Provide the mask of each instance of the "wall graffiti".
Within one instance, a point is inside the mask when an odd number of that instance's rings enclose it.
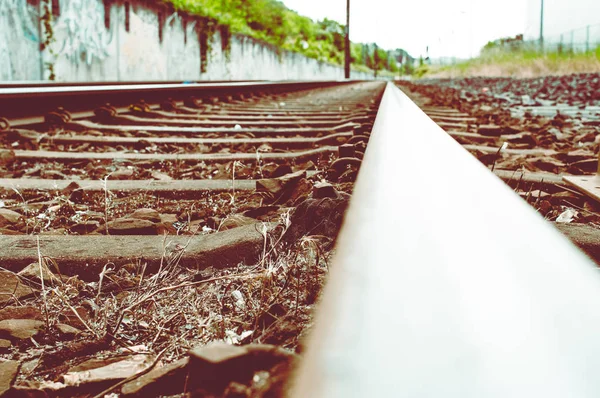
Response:
[[[0,80],[14,80],[22,78],[23,70],[21,66],[25,60],[31,56],[30,49],[39,46],[39,34],[38,25],[39,13],[37,8],[31,5],[25,0],[0,0],[0,27],[4,27],[0,32]]]
[[[56,4],[55,0],[34,1],[30,0],[0,0],[0,81],[31,80],[48,79],[47,64],[52,65],[58,80],[69,81],[152,80],[170,79],[181,80],[220,79],[296,79],[320,77],[325,78],[338,78],[342,70],[335,66],[323,66],[318,61],[287,52],[283,53],[249,39],[236,36],[221,42],[220,32],[208,33],[206,27],[202,27],[199,19],[176,13],[163,15],[143,0],[130,0],[129,30],[125,29],[125,1],[110,2],[110,27],[106,29],[104,0],[58,0],[60,10],[56,18],[41,18],[40,5]],[[202,52],[212,54],[203,61]],[[164,24],[159,35],[159,20]],[[51,39],[46,42],[47,32],[51,33]],[[205,43],[201,40],[204,31]]]
[[[0,15],[5,17],[12,21],[12,25],[16,27],[20,27],[23,36],[32,41],[39,41],[38,21],[39,15],[38,9],[28,4],[27,0],[0,0]]]
[[[10,81],[14,79],[11,62],[10,61],[10,50],[4,40],[0,40],[0,80],[8,80]]]
[[[102,2],[86,0],[61,0],[61,13],[54,27],[55,34],[57,38],[56,53],[66,57],[72,62],[77,63],[84,62],[89,66],[95,62],[102,61],[110,55],[109,48],[113,40],[113,30],[107,31],[104,25],[104,8]]]

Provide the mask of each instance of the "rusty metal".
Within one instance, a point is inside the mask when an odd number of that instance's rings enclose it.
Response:
[[[376,111],[377,96],[371,101],[364,102],[353,98],[330,101],[327,96],[311,101],[298,100],[316,82],[276,83],[207,84],[198,92],[170,93],[170,87],[179,85],[159,85],[152,88],[168,87],[160,101],[150,102],[141,97],[127,104],[123,98],[131,91],[147,93],[149,88],[129,85],[116,87],[102,85],[89,87],[76,87],[56,85],[45,87],[31,87],[9,90],[13,94],[32,101],[44,98],[54,107],[43,120],[36,114],[23,119],[12,119],[17,125],[30,124],[35,120],[40,126],[31,126],[25,138],[17,129],[5,138],[13,143],[12,156],[23,161],[79,162],[89,160],[121,162],[136,161],[169,162],[173,161],[214,162],[244,161],[250,163],[261,161],[293,161],[308,158],[316,161],[335,157],[339,147],[359,132],[369,129]],[[72,96],[80,91],[82,100],[78,110],[67,112],[64,107],[57,107],[64,99]],[[144,125],[126,125],[104,124],[119,118],[137,120],[132,114],[143,115]],[[218,190],[223,184],[197,181],[187,189]],[[228,145],[242,149],[227,154],[212,150],[213,145]],[[364,145],[348,145],[345,150],[361,158]],[[176,123],[188,120],[195,127],[164,126],[167,117]],[[343,160],[333,165],[342,172],[350,165]],[[230,93],[210,89],[223,86],[238,88]],[[3,185],[24,184],[21,179],[6,179]],[[273,148],[275,152],[260,151],[258,147],[265,144]],[[112,96],[96,99],[96,92],[105,93],[112,92]],[[185,186],[184,180],[174,180],[169,186]],[[206,122],[213,122],[217,127],[197,127]],[[346,84],[338,82],[325,82],[324,87]],[[97,147],[112,147],[118,150],[103,152]],[[136,190],[140,183],[125,184],[131,190]],[[82,152],[77,148],[86,146],[94,152]],[[91,181],[81,181],[82,185],[95,186]],[[67,145],[53,150],[47,150],[57,144]],[[284,101],[290,106],[286,109],[279,109]],[[46,130],[43,134],[35,133],[36,128]],[[187,148],[174,149],[178,144]],[[43,187],[45,180],[37,180]],[[144,131],[144,135],[138,136],[138,131]],[[352,157],[352,163],[361,161]],[[31,187],[36,180],[25,185]],[[97,104],[92,112],[91,104]],[[89,95],[93,97],[93,101],[88,101]]]
[[[356,83],[352,81],[315,81],[293,82],[259,82],[199,83],[184,84],[176,83],[148,84],[80,85],[49,85],[45,86],[33,85],[28,85],[21,87],[11,85],[0,89],[0,116],[8,119],[13,126],[22,125],[23,121],[41,122],[38,116],[54,111],[58,105],[74,113],[91,110],[104,105],[109,102],[115,107],[129,106],[142,100],[147,102],[160,104],[166,98],[183,99],[193,95],[201,99],[208,97],[223,97],[228,95],[261,91],[272,93],[290,92],[344,84]]]
[[[128,132],[145,131],[155,133],[199,134],[204,133],[224,133],[234,134],[247,133],[265,135],[283,135],[288,136],[301,134],[306,136],[323,134],[327,132],[352,132],[357,130],[362,125],[355,123],[347,123],[328,128],[297,127],[281,128],[272,127],[268,128],[259,127],[255,128],[218,127],[192,127],[141,125],[120,125],[100,124],[83,120],[81,121],[68,123],[65,127],[76,131],[90,129],[101,131],[115,131]]]
[[[204,161],[225,162],[238,160],[243,161],[254,162],[262,160],[284,160],[309,158],[324,154],[337,153],[338,147],[332,146],[323,146],[318,148],[309,150],[277,153],[234,153],[230,154],[224,153],[177,153],[171,154],[143,153],[113,152],[71,152],[23,150],[15,150],[14,153],[17,159],[45,160],[62,161],[85,160],[146,160],[159,162],[162,161]]]

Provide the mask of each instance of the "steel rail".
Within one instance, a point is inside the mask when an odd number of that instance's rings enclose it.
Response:
[[[293,386],[292,397],[600,397],[600,279],[595,264],[431,120],[397,88],[388,83],[339,239],[329,281],[323,294],[305,356]],[[426,162],[421,148],[427,148]]]
[[[141,80],[136,81],[100,81],[92,82],[88,81],[84,82],[77,82],[38,81],[8,81],[0,82],[0,88],[26,88],[41,87],[92,86],[122,86],[139,85],[162,84],[210,84],[233,83],[254,82],[258,82],[261,80],[235,80],[237,81],[225,80],[197,81],[189,81],[177,80],[173,81],[157,80],[151,80],[147,81]]]
[[[179,84],[175,83],[110,85],[81,85],[41,87],[37,86],[0,88],[0,116],[21,125],[27,122],[38,123],[44,120],[38,116],[54,111],[59,107],[67,108],[71,113],[89,111],[109,103],[114,107],[127,106],[143,100],[148,103],[162,103],[166,98],[180,99],[192,96],[200,98],[254,93],[262,91],[272,93],[288,92],[355,83],[358,81],[282,81],[278,82],[254,81],[252,82],[203,83]]]

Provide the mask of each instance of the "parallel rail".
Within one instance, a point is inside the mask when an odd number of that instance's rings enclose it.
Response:
[[[600,280],[593,263],[427,116],[391,83],[387,85],[370,138],[372,109],[352,101],[310,105],[292,102],[283,108],[258,103],[251,106],[225,98],[256,93],[279,93],[348,84],[352,82],[250,82],[239,84],[188,84],[101,86],[89,88],[55,87],[4,88],[0,90],[0,110],[12,127],[38,125],[46,121],[42,113],[56,112],[57,102],[71,113],[62,127],[77,133],[40,137],[38,143],[67,146],[63,151],[14,150],[15,157],[23,161],[81,162],[85,160],[132,161],[249,161],[257,157],[257,151],[226,153],[138,153],[111,150],[121,145],[260,145],[266,143],[282,151],[261,155],[263,159],[292,159],[325,154],[343,157],[341,143],[369,141],[340,238],[331,274],[317,313],[316,324],[292,392],[299,397],[405,396],[409,397],[456,396],[464,397],[551,396],[597,397],[600,392],[599,366]],[[70,260],[83,272],[99,272],[101,265],[90,266],[93,256],[105,256],[118,263],[120,254],[143,250],[161,259],[160,236],[145,240],[120,237],[107,244],[111,237],[95,236],[92,252]],[[251,190],[257,186],[255,180],[192,180],[140,181],[147,191],[161,192]],[[69,180],[0,179],[0,185],[5,189],[63,190],[69,188]],[[4,239],[12,244],[0,258],[0,262],[15,254],[19,268],[37,259],[38,249],[30,242],[24,244],[18,236]],[[141,190],[136,181],[103,181],[90,179],[80,182],[79,189],[88,192]],[[38,243],[47,256],[60,257],[66,244],[85,248],[86,237],[45,237]],[[189,97],[223,102],[219,108],[189,106]],[[99,152],[70,152],[69,145],[93,146]],[[449,124],[469,120],[440,112],[440,118]],[[105,106],[109,101],[115,112],[105,108],[105,114],[96,115],[92,109]],[[127,107],[143,100],[149,107],[141,109]],[[152,136],[120,136],[140,130]],[[178,108],[178,117],[169,116],[168,105]],[[85,134],[89,129],[103,135]],[[541,244],[530,244],[533,237]],[[167,107],[160,105],[169,97]]]
[[[54,195],[71,197],[73,188],[77,192],[74,206],[86,205],[80,224],[73,224],[72,218],[63,223],[69,236],[43,237],[41,244],[45,255],[61,260],[68,270],[82,270],[91,279],[108,257],[118,266],[143,257],[151,269],[161,262],[160,253],[148,259],[143,252],[128,251],[126,255],[114,260],[109,239],[94,240],[103,243],[92,255],[64,249],[72,241],[74,247],[87,244],[90,233],[117,234],[101,227],[128,214],[116,208],[112,215],[108,203],[106,221],[89,219],[84,212],[94,208],[99,211],[96,201],[101,198],[106,204],[110,195],[128,195],[126,199],[134,203],[136,194],[148,194],[156,201],[163,199],[174,201],[183,211],[198,199],[217,200],[222,192],[245,197],[256,190],[259,180],[305,170],[307,178],[320,172],[321,177],[330,179],[328,170],[343,153],[342,145],[350,146],[354,164],[361,161],[354,157],[354,148],[365,148],[383,89],[381,83],[329,82],[253,82],[192,85],[183,84],[18,88],[0,90],[0,101],[8,106],[0,110],[7,118],[6,126],[0,126],[0,135],[3,145],[4,167],[3,171],[12,177],[0,179],[0,199],[10,199],[9,209],[27,213],[27,233],[53,232],[57,224],[50,224],[50,230],[39,230],[36,214],[47,220],[45,210]],[[0,235],[0,240],[13,248],[0,254],[3,267],[18,272],[36,252],[30,250],[31,236],[23,235],[14,239]],[[192,234],[192,222],[207,221],[213,214],[206,214],[197,219],[181,219],[168,221],[169,234]],[[162,243],[150,232],[140,231],[143,236],[131,236],[130,242],[147,241],[149,246]],[[232,263],[246,259],[244,252],[231,258]],[[275,176],[273,167],[281,168],[283,174]],[[262,166],[269,163],[272,169],[263,173]],[[27,199],[13,196],[27,191]],[[138,235],[128,229],[120,234]],[[117,178],[119,172],[130,173]],[[172,224],[185,227],[173,229]]]
[[[600,336],[600,280],[597,269],[588,258],[442,130],[391,83],[386,89],[338,244],[338,248],[303,364],[296,381],[294,397],[337,397],[392,396],[409,397],[595,397],[599,396]],[[427,148],[427,159],[423,160],[421,148]]]
[[[221,98],[258,93],[269,93],[286,92],[351,83],[356,81],[295,81],[281,82],[250,81],[240,82],[183,83],[175,82],[151,83],[153,82],[83,85],[62,84],[52,85],[28,85],[0,87],[0,117],[10,120],[13,127],[42,123],[44,114],[55,111],[58,103],[77,118],[86,118],[94,115],[89,111],[108,104],[116,108],[126,109],[128,105],[144,100],[148,103],[159,103],[169,98],[176,100],[193,97],[200,99]]]

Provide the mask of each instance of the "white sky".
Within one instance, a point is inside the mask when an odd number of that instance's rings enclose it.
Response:
[[[358,42],[376,42],[382,47],[388,49],[403,48],[416,57],[425,54],[428,45],[430,57],[454,56],[464,58],[477,55],[482,46],[491,40],[523,33],[529,36],[537,36],[539,31],[539,18],[540,0],[414,0],[410,1],[394,0],[351,0],[351,40]],[[546,0],[546,35],[556,34],[588,24],[600,24],[600,0]],[[288,7],[314,19],[330,18],[345,24],[346,0],[282,0]]]

